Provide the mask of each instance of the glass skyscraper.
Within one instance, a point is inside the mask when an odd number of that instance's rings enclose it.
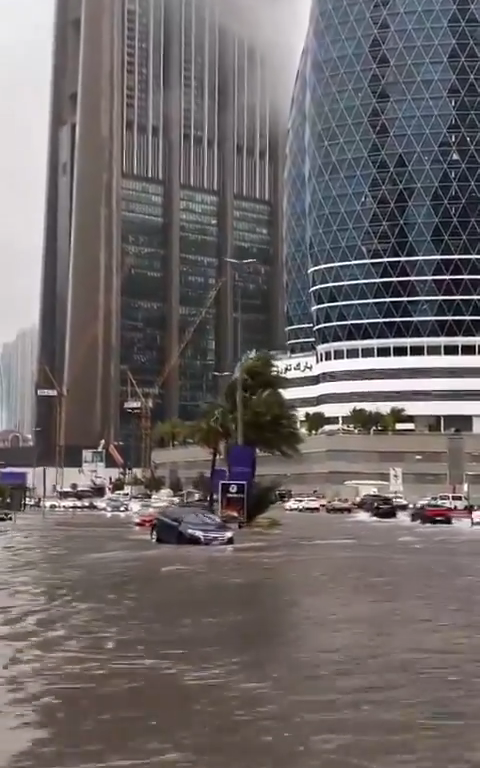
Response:
[[[204,402],[216,397],[214,371],[232,371],[236,358],[244,349],[278,347],[283,331],[280,168],[284,167],[277,121],[272,120],[267,83],[267,61],[253,45],[221,23],[214,0],[58,0],[56,17],[50,151],[40,337],[39,384],[51,386],[51,373],[64,393],[63,433],[67,447],[94,447],[100,439],[131,443],[132,419],[121,408],[126,399],[139,397],[132,380],[146,399],[154,395],[154,419],[195,418]],[[54,404],[43,401],[38,404],[40,439],[51,446],[55,427]],[[214,287],[222,285],[179,360],[177,349],[204,309]],[[239,301],[242,315],[242,350],[236,345]]]
[[[312,326],[319,362],[332,367],[330,381],[357,382],[343,391],[319,397],[318,405],[331,405],[337,416],[354,405],[386,407],[400,403],[411,411],[422,405],[424,416],[480,414],[477,342],[480,335],[480,258],[480,3],[476,0],[415,0],[409,3],[392,0],[313,0],[308,31],[292,104],[286,182],[285,230],[287,270],[292,276],[288,286],[288,334],[291,351],[305,351]],[[408,380],[394,384],[390,367],[398,368],[400,361]],[[431,382],[441,378],[437,392]]]

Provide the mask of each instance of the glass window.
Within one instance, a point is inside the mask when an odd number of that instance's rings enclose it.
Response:
[[[442,353],[442,349],[441,345],[427,345],[426,350],[426,354],[430,356],[440,356]]]
[[[329,350],[328,350],[324,353],[325,357],[325,361],[330,361],[332,358],[332,352]]]
[[[346,351],[346,355],[347,359],[356,359],[360,357],[359,352],[360,352],[358,348],[353,348],[355,349],[347,349]]]
[[[462,345],[461,348],[461,354],[464,355],[476,355],[476,345],[472,344],[473,345]]]
[[[397,347],[393,347],[393,356],[396,357],[407,357],[408,355],[408,347],[404,346],[401,346]]]
[[[391,357],[391,347],[383,347],[383,346],[377,348],[377,357],[384,358]]]
[[[335,349],[334,352],[333,356],[335,360],[341,360],[345,359],[345,350],[343,349]]]
[[[410,355],[413,356],[425,356],[425,347],[422,345],[412,345],[410,348]]]
[[[445,345],[443,349],[444,350],[444,354],[450,356],[455,356],[459,354],[459,346],[457,345]]]
[[[375,357],[375,349],[373,348],[364,348],[361,350],[361,354],[362,358],[371,358]]]

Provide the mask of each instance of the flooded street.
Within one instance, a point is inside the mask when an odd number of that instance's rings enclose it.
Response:
[[[27,513],[16,525],[2,524],[0,536],[0,767],[5,768],[127,768],[166,766],[204,768],[475,768],[480,765],[480,532],[463,526],[423,528],[400,522],[379,523],[317,515],[290,515],[278,533],[242,533],[234,550],[156,546],[124,520],[104,519],[97,514],[49,512],[46,521]]]

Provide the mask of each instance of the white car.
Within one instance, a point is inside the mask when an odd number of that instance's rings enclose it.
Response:
[[[284,504],[284,508],[286,512],[300,511],[303,507],[303,503],[304,499],[302,498],[293,498]]]
[[[302,506],[302,510],[310,512],[316,512],[320,511],[322,505],[321,500],[316,497],[307,497],[303,499]]]

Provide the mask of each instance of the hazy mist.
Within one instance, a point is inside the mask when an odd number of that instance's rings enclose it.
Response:
[[[52,34],[54,0],[0,0],[0,89],[2,93],[0,132],[0,343],[14,337],[18,329],[37,321],[43,240],[43,227]],[[279,110],[286,115],[305,32],[310,0],[212,0],[217,3],[224,23],[259,46],[271,64],[272,80],[275,102]]]
[[[0,342],[14,337],[18,329],[37,321],[42,250],[45,183],[52,27],[53,23],[53,0],[0,0],[0,90],[2,94],[0,136]]]
[[[287,116],[299,59],[305,37],[311,0],[212,0],[217,4],[222,22],[234,31],[249,40],[265,54],[271,76],[270,83],[274,105],[281,115]]]

